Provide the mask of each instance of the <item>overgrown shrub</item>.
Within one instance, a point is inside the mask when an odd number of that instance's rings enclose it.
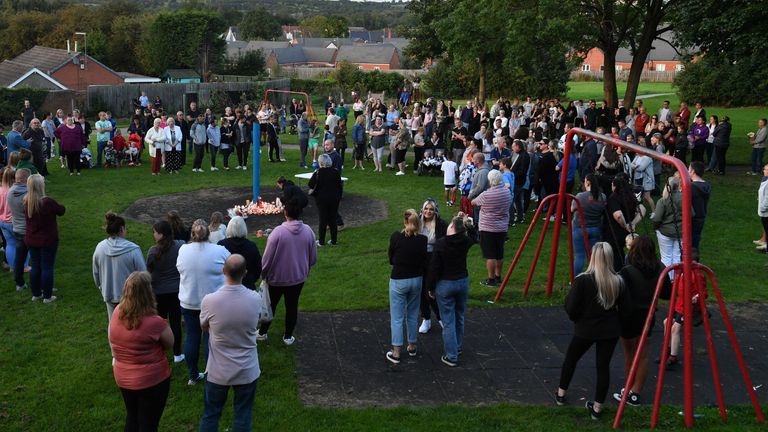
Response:
[[[729,106],[742,106],[765,105],[768,101],[768,59],[761,53],[756,53],[749,57],[745,57],[736,62],[730,62],[713,55],[706,55],[698,61],[685,64],[685,69],[676,76],[674,83],[678,88],[680,98],[684,100],[699,101],[706,105]]]
[[[24,100],[28,99],[32,107],[38,108],[38,114],[42,114],[39,108],[43,103],[48,92],[44,90],[30,89],[14,89],[0,88],[0,124],[6,125],[6,129],[9,129],[10,124],[15,120],[21,119],[20,113],[24,105]]]

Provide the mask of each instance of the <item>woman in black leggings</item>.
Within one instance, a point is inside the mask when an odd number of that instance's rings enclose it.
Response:
[[[337,219],[338,210],[342,195],[342,181],[340,175],[332,166],[332,159],[327,154],[323,154],[318,157],[319,169],[313,174],[308,183],[309,188],[312,190],[312,194],[315,198],[319,214],[318,245],[320,246],[325,245],[326,229],[330,229],[331,238],[329,244],[336,245],[338,228]]]
[[[597,376],[594,400],[588,400],[585,405],[593,420],[599,420],[602,410],[602,405],[607,395],[610,382],[610,362],[620,334],[620,318],[632,313],[632,304],[620,276],[613,271],[613,253],[610,245],[604,242],[599,242],[594,245],[588,270],[577,276],[566,299],[565,309],[575,325],[575,333],[569,345],[561,371],[560,384],[555,396],[557,405],[566,404],[565,396],[579,359],[587,352],[592,345],[596,345],[596,362]]]

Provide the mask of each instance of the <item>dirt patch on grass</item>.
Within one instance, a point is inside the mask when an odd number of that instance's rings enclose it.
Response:
[[[226,215],[228,209],[237,204],[245,204],[246,200],[252,199],[252,192],[250,188],[239,188],[225,187],[223,188],[212,188],[139,199],[129,206],[124,212],[124,216],[148,224],[152,224],[163,218],[168,211],[177,210],[185,223],[189,225],[196,219],[201,218],[208,221],[213,212],[219,211]],[[357,227],[387,219],[387,211],[385,202],[354,194],[345,194],[341,202],[339,213],[343,216],[345,227]],[[283,214],[278,215],[250,216],[246,221],[250,233],[260,229],[274,228],[285,220]],[[301,220],[316,229],[318,222],[318,213],[314,199],[310,197],[309,204],[304,210]],[[280,192],[276,187],[262,188],[261,195],[263,200],[273,202]]]

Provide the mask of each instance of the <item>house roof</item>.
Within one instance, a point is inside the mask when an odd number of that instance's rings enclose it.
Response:
[[[327,48],[332,42],[336,47],[340,47],[343,45],[352,45],[353,41],[348,38],[302,38],[304,37],[295,39],[297,44],[305,47],[316,48]]]
[[[281,65],[294,64],[301,64],[306,63],[306,58],[303,51],[301,47],[292,47],[288,48],[276,48],[272,50],[276,57],[277,63]]]
[[[680,57],[677,52],[667,41],[674,40],[674,32],[669,31],[662,34],[661,36],[664,40],[657,40],[653,42],[653,48],[644,62],[657,61],[671,61],[680,60]],[[631,51],[625,48],[621,48],[617,51],[616,60],[617,62],[626,63],[631,63],[633,58]]]
[[[160,78],[147,76],[128,72],[117,72],[118,76],[119,76],[123,79],[125,83],[151,83],[160,82],[161,80]]]
[[[353,40],[359,40],[365,43],[382,43],[385,36],[385,31],[370,31],[363,28],[349,28],[349,38]]]
[[[200,79],[200,75],[195,71],[191,69],[168,69],[163,73],[163,77],[168,77],[176,79],[196,78]]]
[[[265,59],[269,56],[273,49],[280,48],[287,48],[291,46],[290,41],[277,41],[255,40],[250,41],[237,41],[227,42],[227,57],[234,58],[244,53],[261,49]]]
[[[50,73],[58,69],[64,64],[73,59],[77,59],[79,52],[69,51],[63,49],[53,48],[36,45],[25,52],[12,59],[16,63],[26,65],[30,67],[35,67],[46,73]]]
[[[337,51],[335,49],[302,47],[306,61],[306,62],[311,63],[324,63],[333,64],[335,59],[336,53]]]
[[[388,44],[395,46],[400,54],[406,48],[410,41],[408,38],[395,37],[389,38],[383,38],[383,43]]]
[[[11,60],[4,60],[0,65],[0,86],[4,87],[8,86],[31,69],[33,69],[29,66],[17,63]]]
[[[337,56],[337,61],[345,60],[357,64],[389,64],[393,56],[396,52],[395,46],[390,44],[366,44],[364,45],[358,45],[344,46],[340,47]]]

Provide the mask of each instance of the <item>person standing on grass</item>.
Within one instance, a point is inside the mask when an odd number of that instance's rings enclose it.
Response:
[[[364,126],[365,118],[361,115],[356,117],[352,130],[353,150],[354,165],[352,169],[360,168],[361,170],[365,169],[363,164],[365,159],[366,153],[365,130]]]
[[[501,282],[501,272],[503,263],[504,245],[507,235],[511,197],[509,190],[504,187],[502,173],[496,169],[488,173],[487,180],[490,188],[483,192],[472,201],[473,206],[480,209],[479,229],[480,233],[480,245],[483,257],[486,259],[487,279],[480,283],[485,286],[498,286]]]
[[[403,326],[404,322],[407,332],[407,351],[409,356],[414,357],[417,353],[417,330],[420,305],[420,298],[423,282],[423,276],[427,261],[427,237],[420,234],[421,228],[418,213],[413,209],[409,209],[404,212],[403,230],[395,232],[391,235],[388,250],[389,261],[392,266],[389,285],[391,336],[392,349],[386,353],[387,360],[395,364],[400,364],[403,342]]]
[[[472,201],[488,188],[488,176],[489,170],[486,164],[484,155],[479,151],[472,156],[472,163],[476,169],[472,176],[471,183],[471,187],[469,191],[468,198]],[[473,219],[475,223],[479,223],[480,213],[480,209],[477,205],[473,205],[474,210]]]
[[[126,280],[130,274],[136,271],[146,271],[146,266],[140,247],[136,244],[125,239],[127,232],[124,218],[110,211],[105,214],[107,238],[101,241],[96,247],[92,259],[92,271],[95,284],[100,290],[107,309],[108,323],[112,320],[112,315],[122,296],[122,290]]]
[[[215,291],[225,283],[222,271],[225,261],[230,255],[226,248],[208,242],[210,233],[204,220],[198,219],[193,223],[191,231],[191,242],[182,246],[179,250],[176,266],[180,274],[179,295],[179,300],[186,329],[185,356],[189,376],[188,385],[194,385],[205,378],[205,374],[199,371],[200,347],[202,342],[204,359],[208,357],[208,335],[202,331],[200,324],[201,303],[204,296]]]
[[[338,172],[333,169],[331,157],[327,154],[323,154],[318,157],[319,169],[314,172],[308,183],[308,187],[313,190],[313,193],[319,213],[319,230],[318,228],[319,239],[317,245],[321,246],[325,245],[325,240],[326,228],[330,229],[331,238],[327,245],[336,245],[338,228],[337,221],[338,209],[342,194],[342,181]]]
[[[215,117],[211,117],[209,124],[206,131],[207,135],[211,159],[211,171],[218,171],[218,168],[216,166],[216,156],[218,152],[221,145],[221,130],[217,124],[217,121]]]
[[[204,411],[199,430],[203,432],[218,432],[219,421],[231,386],[234,393],[234,409],[232,431],[237,432],[252,431],[252,417],[254,400],[258,379],[261,373],[257,348],[257,327],[259,319],[258,313],[262,300],[258,293],[243,286],[242,281],[247,272],[245,258],[237,253],[227,258],[222,271],[225,278],[225,284],[215,292],[207,295],[201,300],[200,325],[210,336],[210,350],[208,358],[204,398]]]
[[[561,371],[559,386],[555,395],[557,406],[566,405],[566,395],[578,362],[592,345],[596,345],[596,387],[593,400],[587,400],[585,406],[593,420],[600,419],[610,383],[610,362],[620,334],[620,320],[632,312],[632,303],[620,276],[613,271],[613,252],[611,246],[604,242],[598,242],[592,249],[590,264],[586,272],[576,277],[565,301],[565,308],[570,320],[574,322],[574,334],[568,347]]]
[[[692,246],[699,250],[704,226],[707,214],[708,206],[712,190],[711,185],[703,177],[705,170],[704,162],[695,161],[690,164],[688,171],[691,178],[691,189],[693,213],[692,220]]]
[[[443,327],[442,333],[444,354],[440,360],[449,367],[456,367],[460,356],[463,350],[464,330],[464,317],[469,289],[469,275],[466,263],[468,251],[475,242],[474,228],[469,217],[460,211],[447,228],[446,236],[436,241],[429,266],[427,283],[430,297],[435,298],[439,306]]]
[[[763,231],[763,235],[761,240],[755,241],[757,245],[757,250],[765,253],[768,249],[766,246],[765,238],[768,233],[768,165],[763,166],[763,177],[758,190],[758,207],[757,211],[762,223]]]
[[[123,296],[109,323],[109,340],[115,351],[115,358],[113,370],[116,383],[120,389],[126,409],[125,432],[157,431],[168,398],[171,372],[164,353],[174,345],[174,336],[166,321],[157,314],[155,297],[152,292],[151,277],[148,273],[136,271],[130,274],[121,288]]]
[[[624,355],[624,370],[625,378],[629,374],[633,360],[639,347],[640,340],[655,291],[658,279],[665,266],[658,260],[654,243],[650,237],[644,235],[635,238],[627,256],[627,265],[619,272],[632,301],[632,311],[629,318],[621,321],[621,342]],[[648,374],[648,347],[646,346],[640,355],[636,376],[627,396],[627,403],[632,406],[640,406],[640,395]],[[668,278],[664,278],[664,286],[661,292],[669,292],[672,284]],[[623,387],[619,392],[613,394],[614,399],[620,401],[625,390]],[[655,312],[647,335],[650,337],[655,321]]]
[[[25,267],[28,260],[28,248],[25,242],[26,224],[24,199],[27,193],[27,181],[31,174],[30,170],[22,168],[16,170],[14,175],[15,181],[8,191],[7,199],[7,203],[12,215],[12,232],[15,248],[13,261],[9,260],[8,264],[11,266],[14,276],[15,283],[17,291],[21,291],[27,287],[24,279]]]
[[[758,130],[754,133],[750,134],[749,141],[752,146],[752,153],[751,157],[752,165],[751,171],[746,172],[749,175],[758,175],[761,166],[763,166],[763,158],[768,140],[768,119],[762,117],[758,122]],[[9,144],[10,142],[10,133],[9,135]],[[10,149],[8,153],[10,154]]]
[[[14,168],[7,166],[0,170],[0,230],[5,241],[5,259],[8,263],[3,263],[3,268],[12,268],[15,259],[16,249],[16,242],[13,233],[13,220],[12,211],[8,199],[9,192],[14,183],[15,179]],[[23,289],[23,285],[19,288]]]
[[[573,270],[573,274],[577,275],[582,272],[586,258],[586,251],[582,228],[582,220],[579,216],[576,201],[580,203],[583,216],[583,222],[590,250],[603,236],[603,216],[606,210],[606,196],[602,193],[596,174],[590,173],[584,178],[582,186],[584,190],[576,195],[576,200],[571,203],[571,207],[573,216],[571,233],[574,253]]]
[[[31,258],[30,285],[33,296],[32,301],[43,299],[43,303],[51,303],[56,300],[56,296],[52,296],[54,277],[55,259],[59,241],[57,217],[64,215],[66,208],[52,198],[46,196],[45,189],[45,178],[38,174],[33,174],[27,180],[27,194],[24,199],[25,217],[25,224],[26,228],[24,242],[29,249]],[[17,263],[24,259],[17,253]]]
[[[205,150],[205,146],[208,139],[204,115],[200,114],[190,128],[191,143],[193,144],[195,154],[192,172],[203,172],[202,167],[201,169]]]
[[[183,361],[185,357],[181,347],[182,340],[181,319],[181,310],[178,296],[180,277],[176,264],[180,247],[184,244],[183,240],[174,239],[171,224],[164,219],[153,224],[153,236],[156,243],[148,251],[146,266],[152,278],[152,289],[156,299],[158,315],[168,321],[174,337],[173,350],[175,364]]]
[[[292,345],[295,341],[293,334],[297,322],[298,310],[298,303],[302,288],[312,266],[316,263],[317,249],[315,237],[310,227],[298,219],[304,209],[294,201],[284,202],[284,214],[286,221],[274,229],[268,238],[262,259],[262,278],[268,285],[272,312],[274,313],[281,297],[285,296],[285,305],[286,313],[284,334],[282,339],[285,345]],[[268,331],[271,323],[263,323],[257,335],[257,340],[266,340]]]
[[[95,123],[97,144],[97,166],[102,167],[102,157],[107,143],[110,139],[110,133],[112,130],[112,123],[107,118],[107,114],[103,111],[98,113],[99,120]]]

